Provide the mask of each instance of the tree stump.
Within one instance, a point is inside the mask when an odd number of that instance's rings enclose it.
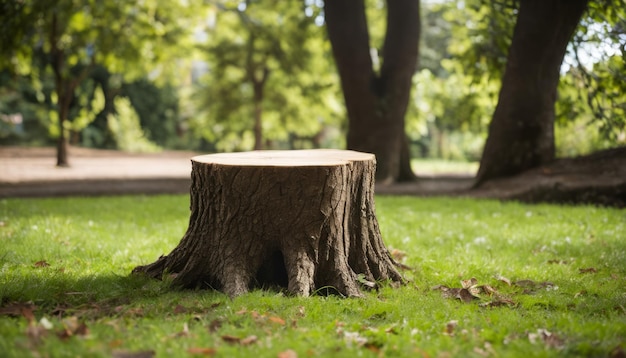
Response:
[[[296,150],[292,151],[260,151],[203,155],[192,158],[192,182],[190,190],[190,219],[187,231],[176,248],[168,256],[162,256],[152,264],[136,267],[133,271],[161,280],[165,274],[173,278],[172,285],[188,288],[203,286],[220,290],[232,297],[246,293],[250,288],[267,285],[279,285],[295,295],[307,296],[321,288],[333,288],[337,293],[347,296],[361,296],[360,286],[372,287],[379,281],[403,282],[403,278],[396,269],[396,264],[383,243],[375,214],[374,191],[375,158],[372,154],[340,150]]]

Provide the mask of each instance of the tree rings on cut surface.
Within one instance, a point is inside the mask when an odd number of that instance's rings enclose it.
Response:
[[[185,287],[208,286],[222,291],[231,296],[244,295],[251,287],[273,285],[285,286],[292,294],[308,296],[318,289],[332,287],[337,293],[347,296],[361,296],[360,286],[374,286],[374,282],[385,280],[402,282],[402,278],[382,240],[375,213],[374,192],[375,157],[371,154],[342,150],[324,150],[258,151],[204,155],[192,158],[192,182],[190,190],[190,217],[187,231],[177,247],[169,254],[148,265],[136,267],[133,272],[161,279],[165,273],[173,277],[173,285]]]

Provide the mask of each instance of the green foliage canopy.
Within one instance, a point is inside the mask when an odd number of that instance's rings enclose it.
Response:
[[[3,5],[7,20],[3,25],[1,42],[3,53],[9,54],[0,60],[0,66],[16,75],[26,76],[38,91],[37,98],[45,98],[56,111],[49,111],[50,122],[58,124],[64,130],[81,130],[90,122],[84,109],[90,107],[94,86],[87,86],[86,92],[83,84],[98,65],[124,82],[150,75],[165,81],[180,77],[177,73],[174,59],[180,50],[187,48],[191,43],[189,35],[197,15],[201,15],[198,1],[174,1],[152,0],[137,2],[106,2],[95,0],[82,1],[74,0],[58,0],[50,1],[36,0],[27,2],[15,2]],[[42,89],[48,81],[54,84],[47,95]],[[72,124],[63,122],[67,119],[73,119]],[[72,106],[76,108],[75,113],[71,113]],[[59,128],[55,134],[63,134]]]
[[[265,143],[273,141],[285,142],[294,137],[314,137],[328,126],[336,126],[342,110],[337,102],[338,81],[331,64],[328,45],[323,38],[323,28],[316,25],[314,20],[319,14],[314,7],[303,8],[302,3],[277,1],[253,2],[223,1],[213,5],[213,16],[207,29],[208,37],[205,48],[208,73],[199,81],[196,95],[198,108],[201,114],[193,122],[193,126],[207,141],[215,143],[218,150],[243,150],[253,148],[255,104],[261,106],[263,117],[261,128]]]
[[[569,48],[568,72],[563,76],[560,106],[562,122],[576,118],[585,117],[597,127],[602,138],[609,142],[626,144],[626,9],[621,1],[607,0],[605,1],[590,1],[588,14],[581,22]],[[568,84],[578,91],[569,91],[565,88]]]
[[[94,95],[101,88],[104,94],[106,111],[114,111],[114,96],[126,95],[137,112],[146,137],[165,147],[197,146],[199,136],[211,150],[251,150],[255,137],[255,114],[262,111],[261,128],[265,147],[277,148],[319,145],[324,133],[335,131],[321,145],[341,147],[344,112],[339,86],[323,24],[324,16],[321,1],[307,0],[300,2],[217,0],[206,3],[199,0],[181,1],[149,0],[117,3],[98,0],[5,1],[0,6],[0,43],[2,76],[0,110],[3,114],[22,113],[26,131],[17,136],[14,128],[1,121],[0,136],[20,139],[54,137],[60,135],[58,106],[61,98],[70,98],[65,131],[87,137],[94,135],[93,118],[99,118],[99,130],[106,130],[107,113],[102,113]],[[517,13],[518,1],[453,0],[423,2],[420,71],[416,74],[414,96],[406,119],[408,135],[412,141],[436,141],[437,132],[468,133],[481,141],[494,108]],[[557,105],[557,141],[565,146],[561,153],[569,155],[622,144],[626,141],[625,96],[626,11],[619,0],[590,1],[589,9],[570,46],[562,76]],[[384,1],[371,0],[366,2],[372,55],[376,67],[385,30]],[[198,79],[190,75],[193,62],[200,60],[206,63],[208,71]],[[56,67],[64,84],[61,88],[75,88],[71,96],[58,92],[54,78]],[[94,80],[96,67],[108,73],[106,80]],[[589,146],[573,139],[584,132]],[[172,138],[189,129],[186,139]],[[105,141],[82,141],[103,146]]]
[[[571,121],[579,120],[581,116],[588,117],[587,123],[600,131],[601,137],[607,142],[594,149],[626,143],[626,122],[625,117],[626,93],[626,9],[620,0],[589,1],[589,8],[570,43],[564,63],[557,104],[557,124],[567,127]],[[487,78],[498,83],[502,77],[515,23],[519,1],[454,0],[433,6],[444,10],[442,14],[451,26],[452,35],[449,44],[448,51],[455,63],[460,64],[466,74],[470,75],[477,82],[483,81]],[[488,94],[496,98],[498,92]]]

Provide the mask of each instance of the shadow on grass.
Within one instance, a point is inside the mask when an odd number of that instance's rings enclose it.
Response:
[[[13,274],[3,279],[4,283],[0,288],[0,314],[17,315],[11,307],[28,304],[35,309],[38,315],[62,316],[69,315],[86,316],[93,318],[128,314],[129,311],[135,315],[142,315],[151,313],[160,314],[191,304],[198,306],[194,311],[212,308],[229,298],[215,290],[177,290],[170,287],[169,283],[137,275],[96,274],[88,276],[74,277],[57,272],[50,274],[43,272],[32,272]],[[178,309],[181,313],[189,309]]]

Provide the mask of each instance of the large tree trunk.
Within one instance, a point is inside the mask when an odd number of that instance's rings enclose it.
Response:
[[[566,47],[586,7],[588,0],[522,0],[520,7],[497,106],[489,128],[489,133],[477,177],[477,185],[494,178],[515,175],[553,160],[555,151],[553,126],[555,114],[554,108],[561,64],[566,51]]]
[[[419,1],[413,0],[395,0],[387,2],[387,30],[382,55],[383,61],[379,75],[374,71],[370,54],[370,46],[364,2],[351,0],[334,0],[325,2],[325,16],[329,38],[331,43],[335,60],[341,80],[349,121],[347,140],[348,149],[375,153],[378,163],[376,179],[383,182],[414,178],[410,169],[408,150],[403,148],[405,139],[404,120],[411,89],[411,79],[416,69],[420,28]]]
[[[373,155],[351,151],[325,150],[303,150],[298,151],[262,151],[218,154],[194,157],[192,161],[191,214],[188,229],[178,246],[167,256],[162,256],[152,264],[137,267],[132,271],[160,279],[165,274],[173,275],[173,285],[185,287],[205,286],[221,290],[232,297],[245,293],[253,286],[276,285],[284,286],[293,294],[307,296],[324,287],[331,287],[344,296],[361,296],[359,286],[364,283],[372,286],[379,280],[403,281],[383,243],[375,215],[373,186],[375,160]]]

